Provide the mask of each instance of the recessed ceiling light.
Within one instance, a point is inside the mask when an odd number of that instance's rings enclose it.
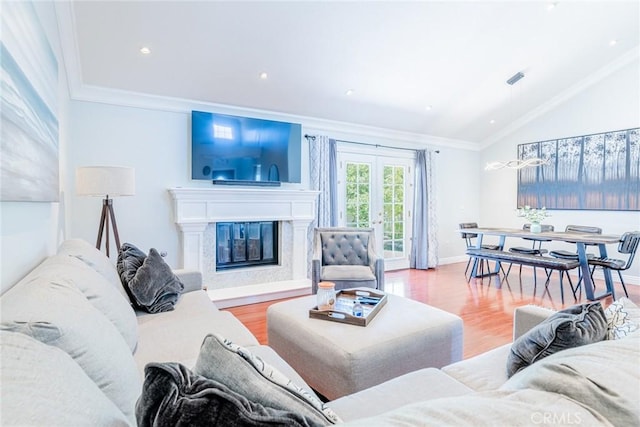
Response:
[[[556,2],[552,2],[554,3],[549,3],[547,6],[547,10],[550,11],[554,10],[557,7],[558,3]]]
[[[151,51],[149,47],[144,46],[140,48],[140,53],[144,54],[142,55],[147,55],[151,53]]]
[[[492,119],[488,122],[493,125],[493,123],[494,125],[496,121],[493,119]]]
[[[432,105],[428,105],[426,108],[427,111],[431,111],[433,108],[433,106]]]
[[[609,44],[610,46],[614,46],[617,45],[618,41],[617,39],[614,39],[610,40]]]
[[[260,79],[265,80],[268,78],[268,74],[265,72],[261,72],[259,76]]]
[[[354,93],[354,90],[352,89],[348,89],[345,93],[345,95],[350,96]]]

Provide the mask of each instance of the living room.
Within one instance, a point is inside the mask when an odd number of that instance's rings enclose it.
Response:
[[[191,180],[190,114],[193,110],[302,123],[302,134],[323,135],[342,141],[342,152],[353,150],[348,141],[365,143],[374,148],[379,145],[390,149],[437,150],[434,161],[435,201],[437,221],[438,265],[465,264],[468,258],[458,228],[461,222],[475,221],[486,227],[522,228],[522,218],[517,217],[517,172],[508,168],[486,172],[483,167],[490,162],[507,162],[516,157],[519,144],[640,127],[640,50],[638,44],[638,4],[633,2],[592,2],[597,5],[614,3],[629,19],[632,28],[620,25],[629,37],[621,37],[615,45],[608,45],[618,35],[612,34],[599,45],[575,51],[575,62],[583,61],[590,72],[579,76],[557,76],[565,84],[547,99],[536,99],[530,90],[525,100],[517,85],[510,88],[505,82],[514,72],[524,71],[523,85],[536,78],[536,69],[524,69],[528,64],[513,64],[496,72],[495,80],[505,87],[501,103],[504,110],[519,112],[504,116],[505,123],[488,124],[482,137],[465,139],[440,136],[429,131],[411,132],[390,126],[380,127],[343,119],[309,115],[304,98],[298,111],[270,109],[249,102],[233,104],[170,93],[159,95],[131,89],[96,85],[85,80],[90,71],[80,52],[87,40],[79,38],[79,34],[90,34],[95,40],[117,37],[117,29],[92,28],[91,20],[79,20],[101,10],[75,2],[25,2],[33,7],[57,61],[57,87],[52,88],[57,105],[58,138],[59,193],[54,201],[1,201],[1,261],[2,293],[8,289],[49,256],[67,239],[79,238],[91,243],[95,242],[101,206],[99,198],[77,196],[75,174],[78,167],[93,165],[113,165],[133,167],[135,171],[135,196],[116,198],[114,204],[121,241],[134,243],[145,251],[153,247],[166,254],[164,261],[173,268],[182,268],[184,252],[181,231],[176,222],[173,200],[169,190],[179,188],[210,189],[211,182]],[[640,212],[619,210],[553,210],[552,221],[558,231],[568,224],[590,224],[602,227],[604,233],[619,235],[639,228]],[[283,190],[309,190],[309,154],[307,140],[302,138],[302,183],[284,185]],[[640,265],[637,261],[624,275],[627,286],[640,286]],[[609,49],[605,61],[593,64],[586,59],[594,49]],[[146,58],[130,55],[130,66],[144,68]],[[556,12],[577,5],[559,2]],[[466,2],[457,2],[460,14],[465,14]],[[141,23],[146,18],[127,15],[128,19]],[[528,110],[522,110],[518,104],[533,102]],[[483,103],[466,99],[475,109]],[[540,6],[547,14],[547,4],[540,1]],[[486,113],[470,113],[479,117]],[[351,108],[358,109],[358,101]]]
[[[56,248],[63,237],[78,237],[94,241],[101,207],[95,199],[77,196],[75,190],[75,168],[94,164],[132,166],[136,172],[136,196],[115,199],[116,216],[122,241],[135,242],[144,248],[155,247],[167,254],[165,259],[170,266],[180,267],[180,232],[173,222],[172,201],[167,189],[179,187],[211,188],[210,183],[190,180],[189,114],[192,109],[207,109],[236,115],[255,116],[254,110],[233,106],[214,105],[178,98],[150,96],[133,91],[112,90],[83,83],[76,44],[73,23],[73,3],[49,4],[35,3],[36,8],[58,59],[58,74],[60,202],[56,203],[25,203],[3,202],[2,251],[3,260],[2,279],[3,287],[18,280],[23,274]],[[463,242],[456,231],[460,222],[475,221],[484,226],[521,227],[521,220],[515,215],[517,174],[510,170],[484,172],[483,166],[490,161],[508,161],[515,157],[517,144],[638,127],[639,112],[638,54],[636,39],[621,41],[608,64],[581,81],[570,81],[566,88],[527,117],[509,118],[519,126],[503,126],[491,136],[496,140],[472,141],[448,140],[427,134],[414,134],[335,121],[300,117],[304,134],[325,134],[336,139],[419,149],[428,148],[438,151],[435,168],[438,251],[439,264],[466,261]],[[553,212],[553,222],[558,230],[571,223],[601,225],[606,233],[618,234],[635,229],[639,221],[638,212],[625,211],[559,210]],[[289,185],[294,188],[308,188],[308,153],[303,143],[301,185]],[[264,110],[261,117],[291,121],[290,116]],[[507,87],[505,105],[512,110],[518,98],[510,94]],[[636,271],[629,280],[640,284],[640,275]],[[524,84],[533,76],[526,76],[520,84]]]

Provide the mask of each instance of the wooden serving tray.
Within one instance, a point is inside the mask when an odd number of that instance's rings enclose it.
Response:
[[[387,302],[387,297],[384,292],[373,289],[358,288],[356,289],[347,289],[339,290],[336,294],[336,302],[334,310],[318,310],[317,306],[309,310],[309,317],[312,318],[350,324],[360,326],[367,326]],[[357,317],[352,314],[351,308],[355,303],[356,299],[360,301],[363,308],[363,317]]]

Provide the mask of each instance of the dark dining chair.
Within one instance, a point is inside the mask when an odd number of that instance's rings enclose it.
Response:
[[[597,267],[617,271],[626,297],[628,298],[628,293],[623,279],[622,272],[630,268],[632,264],[640,242],[640,231],[636,231],[632,232],[627,232],[622,235],[618,248],[619,253],[627,256],[626,260],[622,259],[593,257],[588,259],[588,263],[592,266],[591,275],[592,279],[594,271]],[[612,288],[612,297],[615,301],[615,293]]]
[[[467,249],[474,248],[476,247],[476,243],[474,239],[475,239],[479,236],[474,233],[467,233],[461,231],[461,236],[465,241]],[[469,222],[467,223],[460,223],[459,226],[460,230],[474,228],[478,228],[478,224],[474,222]],[[488,272],[490,270],[489,264],[488,260],[480,260],[480,273],[482,276],[485,264]],[[501,249],[499,245],[492,245],[484,244],[480,246],[484,249],[498,250]],[[472,261],[475,257],[470,256],[465,269],[465,277],[467,273],[470,265]]]
[[[541,239],[523,238],[524,240],[528,240],[532,241],[532,247],[512,247],[508,250],[514,253],[534,255],[542,255],[548,252],[548,250],[542,248],[542,243],[545,242],[552,241],[547,239]],[[541,224],[541,232],[553,232],[555,226],[551,225]],[[523,225],[523,231],[530,231],[532,225],[528,223]],[[534,275],[534,284],[537,284],[537,280],[536,267],[533,267]],[[507,270],[506,275],[508,275],[511,269],[512,265],[511,264]],[[522,264],[520,264],[519,273],[521,276],[522,268]],[[573,284],[572,287],[573,290]]]
[[[564,231],[568,233],[585,234],[602,234],[602,230],[601,227],[577,225],[567,225]],[[549,254],[550,256],[563,259],[578,260],[578,253],[564,250],[552,250]],[[582,277],[582,273],[580,269],[578,269],[579,279],[575,287],[573,285],[568,272],[560,273],[563,274],[567,274],[574,296],[577,298],[576,293],[581,289]],[[594,254],[587,254],[587,258],[592,258]],[[576,242],[568,242],[572,244]]]
[[[591,226],[573,225],[567,225],[564,231],[568,233],[585,234],[602,234],[602,229],[598,227]],[[578,259],[578,253],[564,250],[553,250],[548,254],[556,258],[571,259]],[[576,243],[574,242],[568,242],[571,243]]]

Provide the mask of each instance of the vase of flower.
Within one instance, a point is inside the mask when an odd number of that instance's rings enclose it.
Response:
[[[550,216],[544,207],[539,209],[532,208],[528,205],[523,208],[518,208],[518,217],[522,217],[526,219],[530,222],[530,231],[533,233],[541,233],[541,223],[546,217]]]

